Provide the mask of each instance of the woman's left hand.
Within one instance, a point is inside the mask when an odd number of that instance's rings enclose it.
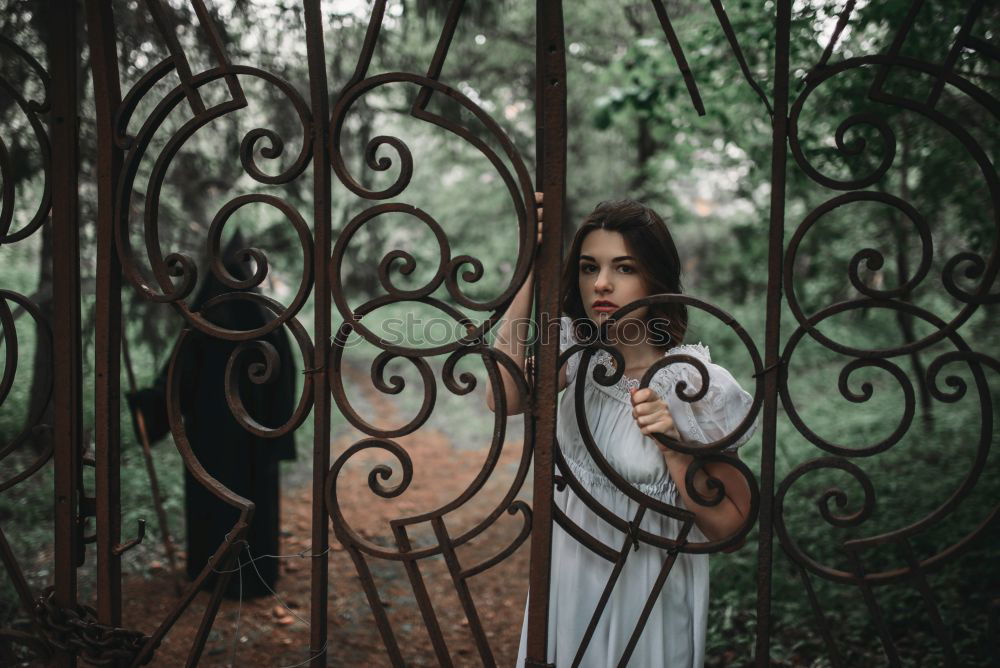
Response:
[[[667,404],[649,387],[636,390],[630,390],[632,405],[632,415],[643,434],[661,433],[674,440],[680,440],[680,436]],[[658,446],[663,450],[667,450],[664,446],[654,439]]]

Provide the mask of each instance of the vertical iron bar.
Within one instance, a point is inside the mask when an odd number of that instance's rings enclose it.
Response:
[[[926,612],[931,621],[934,632],[942,646],[945,656],[945,667],[950,668],[958,667],[958,663],[950,633],[941,616],[936,598],[928,582],[926,575],[908,538],[904,537],[900,542],[904,550],[904,556],[913,574],[911,580],[920,593],[923,601]]]
[[[827,648],[829,658],[833,668],[842,668],[846,665],[843,660],[836,644],[830,631],[830,627],[827,621],[808,573],[800,564],[798,571],[812,609],[818,630]]]
[[[453,668],[448,648],[436,616],[431,599],[416,559],[406,559],[401,562],[409,579],[412,590],[426,630],[431,641],[438,664],[443,668]],[[393,531],[397,544],[401,553],[411,552],[412,548],[405,526],[393,525]]]
[[[600,598],[587,627],[570,668],[577,668],[581,663],[604,610],[620,575],[627,559],[634,546],[638,546],[636,534],[630,531],[625,537],[617,559]],[[631,523],[632,527],[638,529],[646,510],[645,506],[640,505]]]
[[[102,623],[117,626],[121,625],[121,556],[115,550],[121,536],[120,445],[120,347],[122,322],[120,261],[114,243],[113,230],[115,189],[122,162],[122,155],[114,140],[114,118],[121,101],[120,83],[115,40],[115,23],[110,0],[90,1],[86,6],[89,45],[96,113],[98,214],[97,219],[96,317],[95,350],[95,456],[97,552],[97,602],[98,618]]]
[[[562,259],[562,235],[565,198],[566,154],[566,74],[562,4],[561,0],[537,0],[536,7],[536,180],[544,194],[545,219],[550,223],[537,254],[536,279],[539,343],[544,340],[547,345],[536,347],[537,377],[534,387],[531,415],[535,425],[532,538],[531,542],[527,652],[526,666],[548,666],[547,653],[551,548],[554,458],[556,418],[556,398],[558,391],[558,333],[548,332],[559,325],[559,272]]]
[[[847,548],[846,550],[858,580],[858,587],[867,606],[876,630],[882,643],[888,661],[888,665],[897,668],[902,665],[891,633],[876,599],[871,585],[865,578],[866,571],[859,553],[855,549]]]
[[[53,416],[55,511],[54,543],[55,561],[55,603],[62,608],[75,608],[76,600],[78,551],[82,549],[77,521],[82,429],[81,380],[80,292],[79,277],[77,85],[77,3],[51,0],[47,3],[50,42],[49,47],[50,69],[53,82],[51,122],[53,199],[51,221],[53,233],[53,299],[54,366]],[[75,666],[75,656],[68,651],[56,650],[56,665]]]
[[[680,549],[686,542],[689,533],[694,523],[693,519],[685,521],[677,537],[678,544],[676,548],[669,550],[659,573],[649,594],[621,658],[618,664],[618,668],[625,668],[628,664],[655,604],[661,593],[667,579],[678,557]]]
[[[347,550],[351,556],[359,576],[359,579],[374,617],[391,665],[395,668],[405,668],[406,664],[404,660],[390,622],[375,585],[373,576],[363,554],[358,549],[348,546]]]
[[[480,658],[484,666],[488,668],[494,668],[497,664],[492,652],[472,595],[468,583],[467,577],[462,574],[462,569],[453,545],[452,539],[442,518],[438,517],[432,519],[431,523],[453,582],[457,594],[469,625],[469,629],[475,641]]]
[[[313,143],[314,253],[315,278],[314,287],[314,357],[312,368],[318,372],[306,374],[306,382],[313,382],[314,418],[312,519],[312,537],[310,667],[319,668],[327,664],[328,585],[329,538],[327,513],[324,504],[324,486],[330,463],[330,422],[331,398],[327,374],[331,337],[331,301],[329,265],[331,250],[331,166],[328,154],[329,102],[321,4],[319,0],[303,0],[311,100]]]
[[[764,401],[763,408],[757,584],[757,618],[755,661],[758,668],[766,668],[770,662],[771,604],[773,555],[776,425],[779,380],[785,377],[780,365],[780,327],[783,263],[783,248],[789,85],[789,50],[792,0],[778,0],[776,7],[775,29],[776,33],[773,96],[772,139],[768,282],[766,310],[765,357]]]

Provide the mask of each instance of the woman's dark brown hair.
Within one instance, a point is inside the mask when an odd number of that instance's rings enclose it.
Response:
[[[583,241],[590,232],[600,229],[621,234],[630,253],[636,260],[638,273],[644,280],[650,294],[669,293],[681,293],[680,261],[677,249],[665,223],[657,213],[645,205],[630,199],[601,202],[582,222],[574,237],[564,265],[562,279],[562,312],[574,321],[576,340],[592,339],[597,326],[586,314],[579,288],[579,259]],[[682,303],[651,304],[646,320],[657,319],[654,344],[666,349],[683,343],[688,321],[687,308]]]

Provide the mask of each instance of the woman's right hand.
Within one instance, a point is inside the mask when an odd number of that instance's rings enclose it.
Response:
[[[543,235],[543,192],[535,192],[536,215],[538,224],[537,231],[537,244],[541,246]]]

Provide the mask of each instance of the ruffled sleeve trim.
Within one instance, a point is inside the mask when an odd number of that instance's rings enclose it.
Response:
[[[691,394],[701,389],[701,375],[691,364],[676,363],[662,369],[651,380],[650,385],[667,404],[683,440],[704,444],[720,440],[735,431],[748,413],[753,402],[752,396],[742,388],[730,372],[720,365],[712,363],[707,347],[699,343],[679,346],[671,350],[668,354],[683,353],[698,357],[704,362],[709,378],[709,387],[704,397],[694,402],[683,401],[677,394],[676,387],[681,380],[686,382],[685,394]],[[756,432],[756,420],[735,442],[727,447],[726,451],[734,451],[749,441]]]

